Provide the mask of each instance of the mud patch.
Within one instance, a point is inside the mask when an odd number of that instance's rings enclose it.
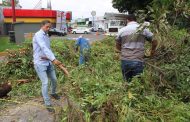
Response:
[[[52,102],[54,109],[55,107],[55,113],[52,113],[48,112],[43,104],[43,102],[42,98],[36,99],[28,102],[24,104],[19,104],[14,107],[8,108],[1,112],[0,115],[0,122],[58,122],[59,120],[59,116],[62,110],[66,108],[67,108],[67,102],[65,98],[63,97],[62,96],[60,100],[53,100],[52,98]]]

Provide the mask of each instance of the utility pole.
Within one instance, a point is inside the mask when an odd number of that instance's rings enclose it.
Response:
[[[94,21],[94,16],[96,16],[96,11],[92,11],[91,13],[92,17],[93,21],[92,19],[92,25],[94,29],[94,24],[95,26]]]
[[[11,2],[12,7],[12,11],[13,23],[16,22],[15,11],[15,0],[12,0],[12,4]]]
[[[48,0],[47,4],[47,8],[51,10],[52,10],[51,1],[52,0]]]
[[[9,31],[10,41],[11,42],[15,43],[15,38],[14,25],[12,25],[16,22],[15,11],[15,0],[11,0],[10,3],[11,1],[12,11],[12,16],[13,20],[12,24],[11,31]]]

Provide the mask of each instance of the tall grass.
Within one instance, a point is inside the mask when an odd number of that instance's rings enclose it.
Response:
[[[17,49],[23,47],[14,43],[10,43],[9,38],[10,37],[0,37],[0,52],[2,52],[6,50],[7,49]]]
[[[122,79],[120,65],[120,61],[117,54],[114,51],[115,42],[113,38],[107,38],[102,41],[93,43],[90,62],[85,66],[78,66],[79,54],[74,52],[74,41],[60,40],[52,41],[52,49],[58,59],[63,62],[68,69],[72,77],[66,78],[61,71],[57,70],[57,74],[59,86],[59,90],[61,93],[65,92],[77,107],[75,108],[68,108],[68,113],[64,108],[62,116],[62,121],[71,120],[75,120],[82,117],[84,120],[92,122],[105,122],[103,121],[112,122],[145,122],[149,121],[156,122],[185,122],[190,120],[190,113],[189,115],[190,108],[189,104],[190,100],[189,80],[190,78],[189,52],[190,48],[189,47],[190,43],[185,44],[177,43],[176,44],[178,48],[171,47],[171,45],[166,45],[158,48],[156,56],[146,62],[153,65],[147,65],[143,73],[140,78],[134,78],[130,84],[126,86]],[[29,50],[23,55],[16,55],[16,57],[9,58],[16,62],[5,66],[2,65],[0,69],[0,78],[5,81],[23,78],[33,78],[33,82],[19,86],[15,85],[13,90],[10,94],[17,100],[22,98],[26,100],[31,97],[40,96],[40,83],[37,78],[31,63],[32,59],[31,50]],[[174,36],[170,35],[176,40],[168,40],[171,41],[177,41],[175,35],[183,34],[186,32],[180,31],[174,31]],[[82,114],[73,113],[74,111],[84,113]],[[15,68],[15,63],[18,66]],[[174,58],[177,60],[170,60]]]

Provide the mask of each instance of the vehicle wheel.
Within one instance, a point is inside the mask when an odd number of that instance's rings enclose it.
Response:
[[[76,33],[74,30],[73,34],[77,34]]]
[[[84,34],[88,34],[85,30]]]

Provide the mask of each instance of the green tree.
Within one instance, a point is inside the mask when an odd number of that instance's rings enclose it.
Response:
[[[11,0],[2,0],[3,7],[4,6],[11,6]],[[15,0],[15,6],[18,6],[19,4],[19,0]]]
[[[126,12],[133,13],[137,10],[143,10],[141,9],[145,10],[147,5],[148,5],[154,0],[112,0],[113,7],[117,9],[118,9],[119,12]]]
[[[127,12],[127,10],[130,14],[133,13],[138,13],[139,10],[143,10],[145,15],[158,21],[154,21],[156,22],[160,21],[164,16],[171,26],[172,25],[175,25],[181,28],[189,28],[190,20],[189,22],[190,16],[190,0],[112,0],[113,6],[114,8],[118,9],[119,12]]]
[[[151,11],[151,16],[155,16],[153,18],[158,20],[164,17],[166,18],[170,25],[174,26],[174,25],[180,28],[189,28],[190,21],[189,23],[190,15],[190,0],[153,0],[153,2],[147,7],[149,11],[150,13]],[[165,13],[165,16],[161,16],[164,15]]]

